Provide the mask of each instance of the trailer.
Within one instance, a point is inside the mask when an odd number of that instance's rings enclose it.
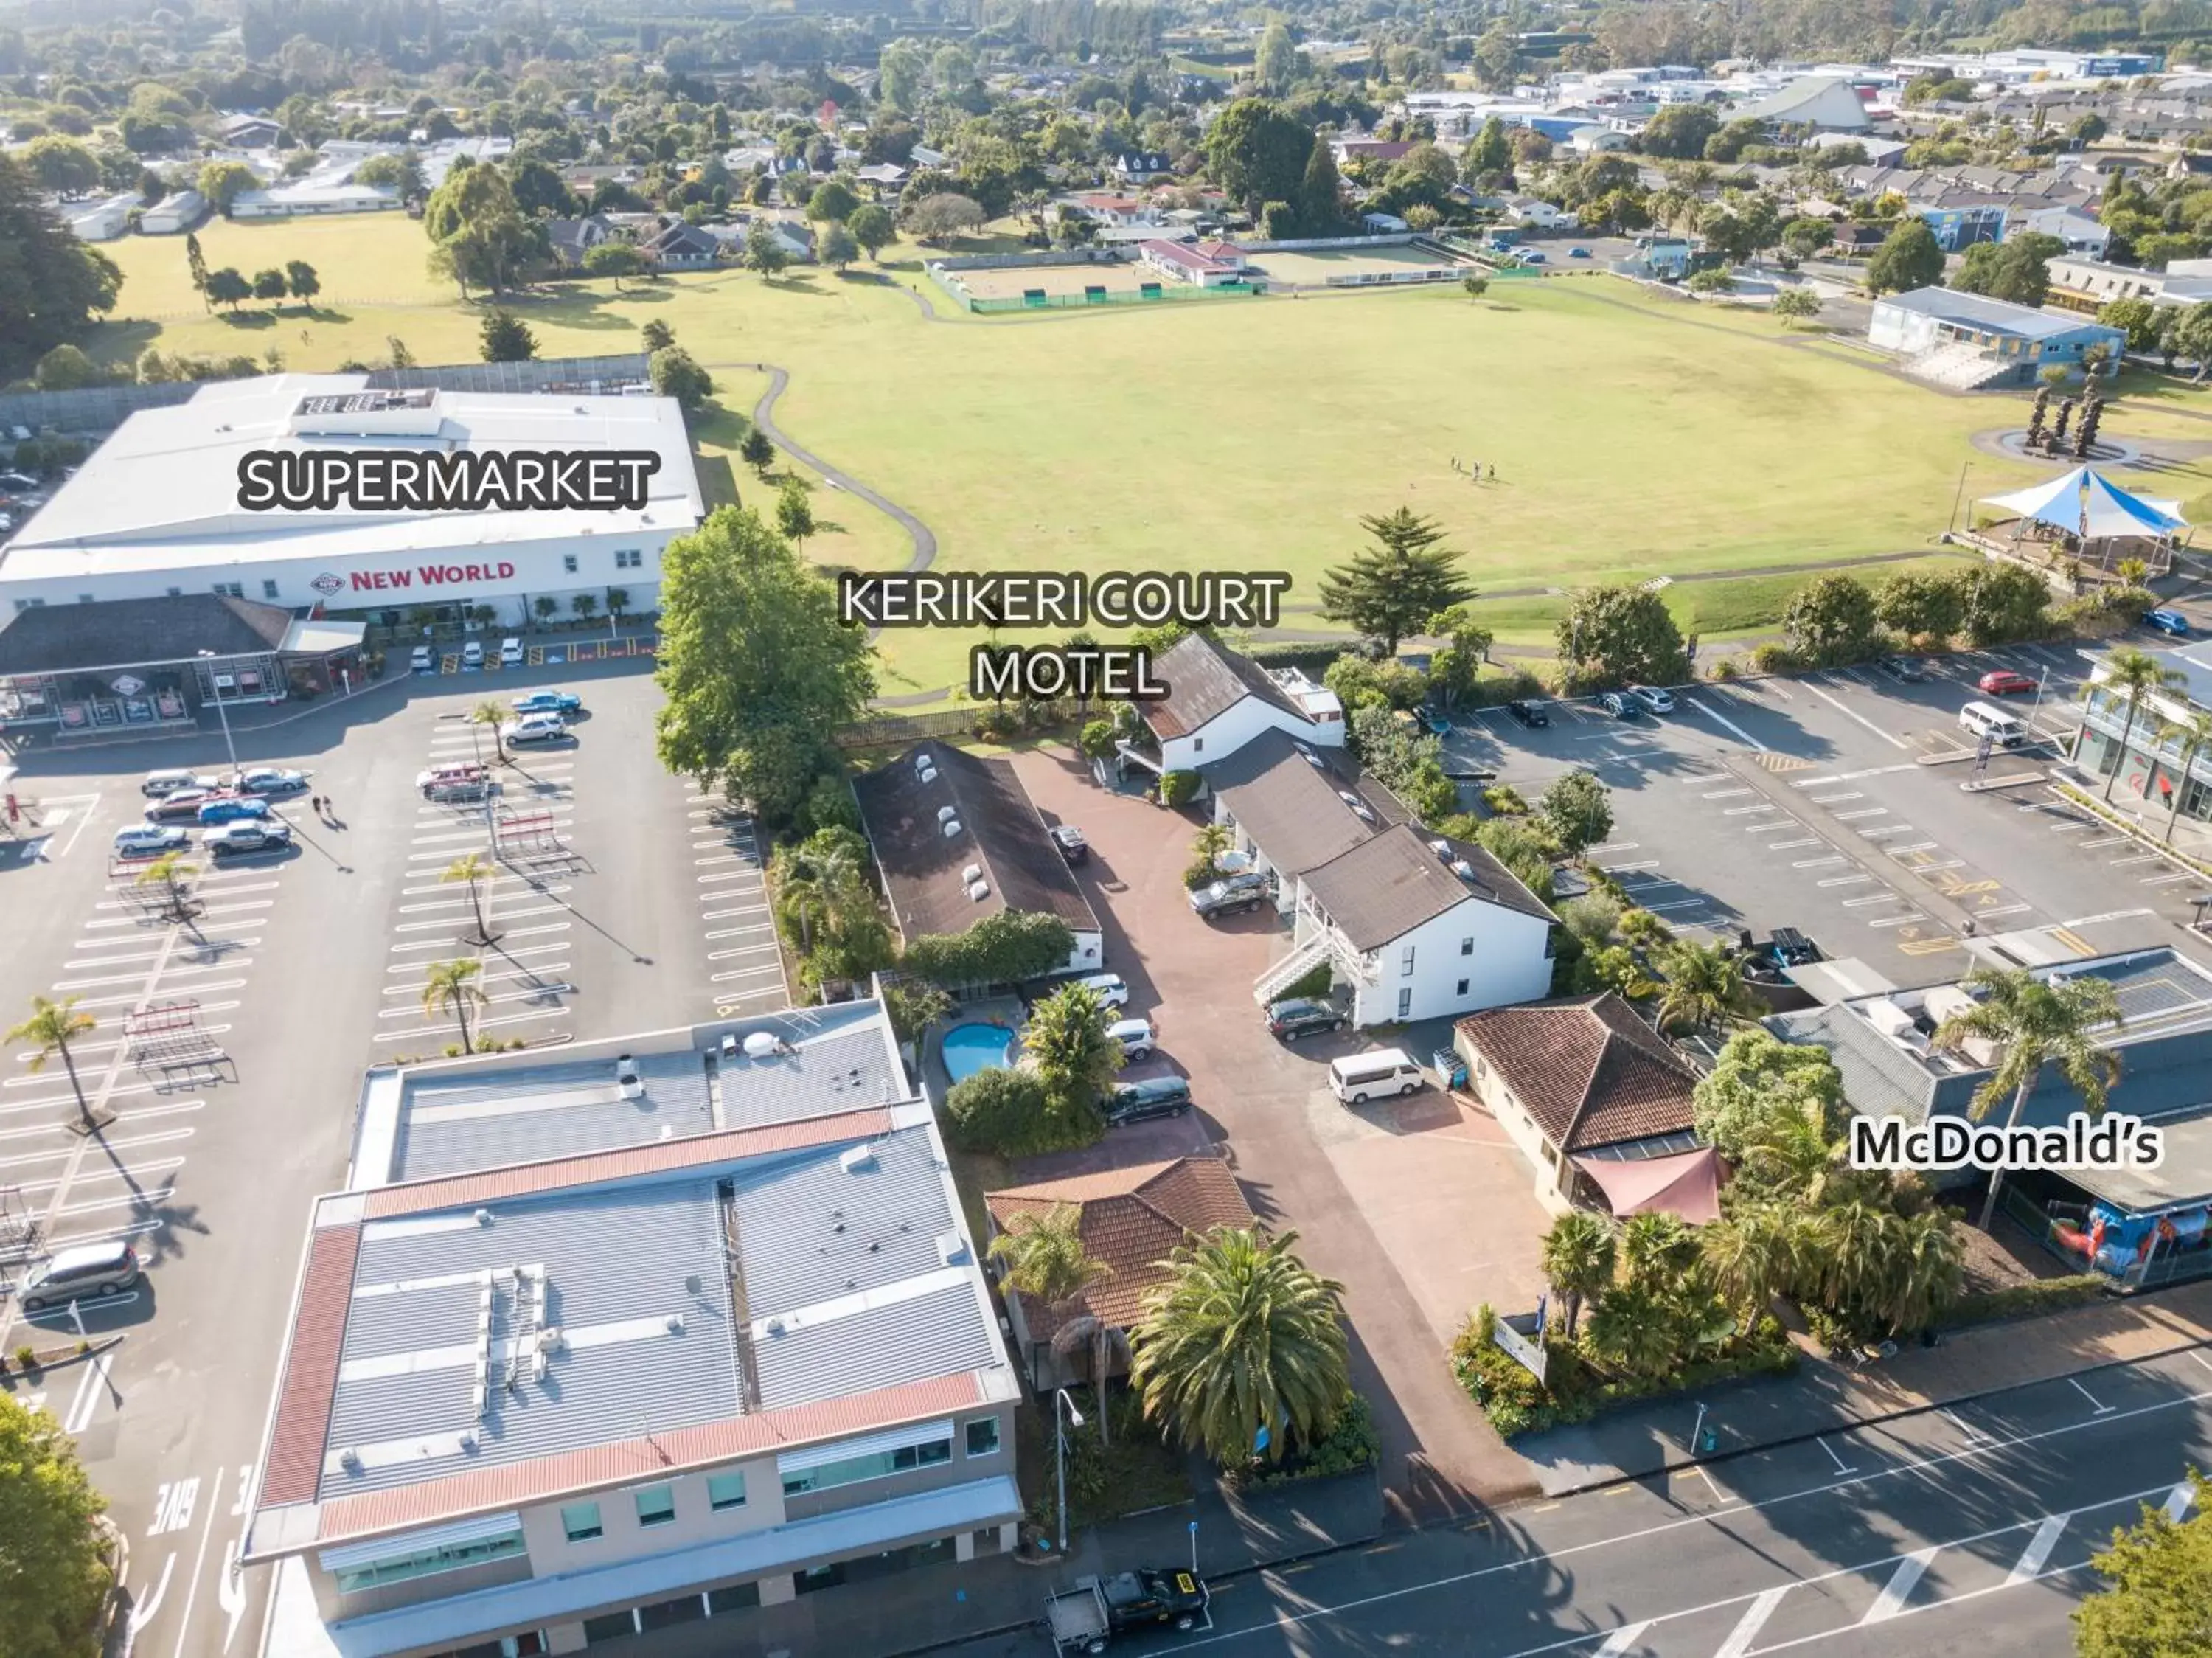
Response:
[[[1106,1603],[1097,1576],[1081,1579],[1073,1589],[1053,1592],[1047,1600],[1047,1622],[1056,1654],[1100,1654],[1105,1651],[1112,1631]]]

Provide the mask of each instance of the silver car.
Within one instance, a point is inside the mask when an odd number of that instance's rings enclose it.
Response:
[[[33,1314],[74,1301],[96,1299],[134,1288],[143,1275],[135,1248],[118,1240],[66,1248],[28,1269],[17,1289],[18,1303],[26,1314]]]

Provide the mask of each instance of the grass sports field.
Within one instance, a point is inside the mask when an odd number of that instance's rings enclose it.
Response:
[[[1369,249],[1327,249],[1300,252],[1273,251],[1252,254],[1250,262],[1271,281],[1305,286],[1317,286],[1359,276],[1417,269],[1455,268],[1451,262],[1408,247],[1390,246]]]
[[[971,270],[954,273],[962,285],[976,299],[1020,299],[1028,290],[1037,290],[1050,295],[1079,295],[1095,286],[1115,293],[1135,293],[1145,284],[1163,285],[1171,280],[1148,265],[1132,264],[1091,264],[1057,266],[1024,266],[995,270]]]
[[[2026,398],[1946,396],[1879,372],[1760,316],[1692,307],[1599,276],[1496,285],[1478,302],[1456,288],[967,317],[896,248],[892,270],[801,271],[772,284],[751,274],[702,273],[653,283],[596,283],[515,302],[547,357],[633,350],[641,323],[659,316],[715,375],[727,407],[750,412],[765,382],[750,364],[774,362],[792,375],[775,418],[797,440],[910,509],[936,530],[945,567],[1287,569],[1298,578],[1291,603],[1310,606],[1316,576],[1361,543],[1358,518],[1405,504],[1438,519],[1485,589],[1534,589],[1486,605],[1504,643],[1545,643],[1567,585],[1930,552],[1962,486],[1971,499],[2048,474],[1973,449],[1972,435],[2024,420]],[[106,246],[127,275],[119,311],[92,344],[111,358],[147,348],[258,355],[275,345],[295,369],[382,359],[395,335],[424,363],[476,360],[481,313],[428,280],[421,226],[398,218],[209,228],[202,236],[210,265],[317,264],[326,291],[316,308],[209,317],[185,284],[181,238],[131,238]],[[1708,640],[1771,625],[1791,581],[1765,575],[1668,587],[1667,598]],[[2123,397],[2106,426],[2123,439],[2212,439],[2212,394],[2163,386]],[[817,515],[843,526],[806,546],[822,562],[888,569],[904,560],[904,536],[859,502],[824,490]],[[969,637],[917,629],[886,634],[885,693],[932,692],[963,678]],[[2196,460],[2130,481],[2212,517],[2212,469]],[[723,421],[701,433],[708,468],[750,502],[769,493],[741,464],[721,466],[738,429]],[[1496,481],[1472,485],[1453,460],[1496,467]],[[1324,627],[1310,613],[1285,618],[1293,628]]]

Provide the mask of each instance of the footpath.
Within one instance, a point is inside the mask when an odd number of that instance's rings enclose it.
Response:
[[[2026,1320],[1986,1325],[1945,1335],[1936,1348],[1901,1348],[1893,1357],[1858,1368],[1808,1357],[1793,1376],[1733,1382],[1607,1412],[1591,1423],[1517,1437],[1511,1448],[1529,1461],[1546,1496],[1555,1497],[1960,1404],[2000,1392],[2212,1344],[2212,1279],[2142,1296],[2105,1300]]]

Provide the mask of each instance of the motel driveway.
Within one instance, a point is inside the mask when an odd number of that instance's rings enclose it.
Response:
[[[1105,930],[1105,964],[1131,984],[1130,1011],[1158,1021],[1161,1056],[1192,1078],[1194,1117],[1110,1131],[1102,1145],[1069,1157],[1035,1159],[1019,1171],[1024,1181],[1183,1154],[1212,1136],[1231,1162],[1256,1215],[1275,1230],[1297,1229],[1306,1263],[1345,1284],[1355,1386],[1373,1406],[1383,1450],[1383,1481],[1395,1519],[1413,1524],[1462,1515],[1536,1490],[1529,1466],[1497,1437],[1449,1374],[1447,1350],[1452,1334],[1476,1302],[1530,1309],[1541,1290],[1536,1241],[1548,1223],[1518,1155],[1488,1118],[1432,1090],[1351,1112],[1326,1087],[1327,1060],[1365,1045],[1352,1036],[1281,1045],[1267,1033],[1249,987],[1288,942],[1272,914],[1233,917],[1211,926],[1189,912],[1182,879],[1195,823],[1187,815],[1097,788],[1084,762],[1063,747],[1016,754],[1016,768],[1048,821],[1079,824],[1093,852],[1078,872]]]

